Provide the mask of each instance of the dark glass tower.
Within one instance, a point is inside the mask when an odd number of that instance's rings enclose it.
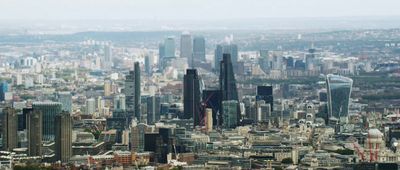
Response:
[[[238,100],[238,95],[237,91],[236,82],[233,70],[233,65],[231,59],[231,55],[229,54],[223,54],[223,59],[220,64],[220,78],[219,76],[220,89],[222,93],[222,100]]]
[[[184,86],[183,90],[184,94],[184,118],[186,119],[193,118],[194,122],[194,126],[200,125],[202,116],[200,114],[200,98],[201,100],[200,91],[200,79],[199,77],[196,69],[187,69],[186,75],[184,75]]]
[[[18,140],[17,136],[18,122],[18,117],[15,109],[8,107],[4,109],[3,110],[3,125],[2,123],[3,129],[3,137],[2,135],[3,143],[3,150],[10,151],[11,151],[15,148],[17,148]]]
[[[141,121],[141,115],[140,106],[141,102],[140,85],[140,67],[138,62],[135,62],[134,67],[134,71],[130,71],[125,80],[125,86],[124,91],[126,103],[126,108],[128,112],[129,117],[131,118],[134,116],[137,120]]]
[[[62,104],[58,102],[35,102],[32,104],[32,108],[36,111],[37,110],[41,112],[42,113],[43,121],[43,126],[42,124],[43,132],[43,140],[46,141],[54,141],[54,137],[55,133],[54,128],[55,123],[54,121],[56,116],[62,112]]]
[[[236,82],[233,69],[233,65],[231,59],[231,55],[229,54],[223,54],[223,59],[220,64],[220,76],[219,78],[220,88],[222,95],[222,102],[225,101],[238,101],[238,95],[237,91]],[[224,124],[224,113],[225,115],[223,108],[222,110],[222,120],[219,121],[220,124]],[[236,113],[240,115],[240,111],[239,104],[238,103],[236,109],[237,109]],[[237,122],[239,122],[241,116],[237,115],[236,118],[237,118]]]
[[[141,120],[141,85],[141,72],[139,62],[135,62],[134,65],[134,71],[135,79],[134,84],[135,82],[134,93],[134,112],[137,119],[138,117],[138,120]]]
[[[150,125],[155,123],[160,120],[160,104],[161,100],[160,96],[150,96],[146,98],[147,110],[147,124],[149,124]]]
[[[67,162],[68,162],[70,158],[72,155],[72,120],[70,114],[67,112],[63,112],[55,117],[55,157],[56,161]]]
[[[271,106],[271,111],[273,111],[273,90],[272,86],[257,86],[257,94],[256,99],[257,101],[264,100],[266,104],[270,104]]]

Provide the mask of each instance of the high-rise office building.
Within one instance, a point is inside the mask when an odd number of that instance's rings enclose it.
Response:
[[[126,99],[124,94],[118,94],[120,95],[115,95],[114,98],[113,107],[114,105],[114,110],[122,110],[122,111],[126,110]]]
[[[26,126],[27,130],[28,146],[28,156],[42,156],[42,148],[43,128],[43,115],[41,110],[40,109],[26,108],[22,111],[27,114],[26,115],[26,121],[27,119]]]
[[[214,63],[215,61],[215,68],[216,72],[219,72],[220,70],[220,66],[219,64],[223,58],[224,54],[230,54],[231,62],[234,67],[236,67],[238,59],[238,46],[235,44],[230,44],[226,45],[217,45],[215,52]]]
[[[205,40],[206,39],[202,36],[196,36],[193,40],[193,64],[196,64],[198,62],[205,62],[206,60]]]
[[[159,61],[163,61],[162,60],[165,56],[165,47],[164,43],[160,43],[159,46]]]
[[[43,121],[43,140],[46,141],[53,141],[55,133],[54,132],[54,124],[55,116],[61,113],[62,109],[62,104],[58,102],[35,102],[32,104],[32,108],[36,111],[40,111],[42,113]]]
[[[220,89],[222,93],[222,100],[234,100],[238,101],[238,96],[235,77],[233,70],[233,65],[231,61],[231,57],[230,54],[225,54],[223,55],[223,59],[220,63],[220,75],[219,79]]]
[[[8,107],[2,110],[3,117],[3,121],[2,125],[3,129],[3,134],[2,138],[3,142],[3,150],[10,151],[11,151],[15,148],[17,148],[18,142],[17,129],[18,131],[18,116],[16,110],[12,108]]]
[[[5,99],[6,92],[8,92],[9,88],[8,83],[4,81],[0,83],[0,101],[4,101]]]
[[[222,127],[226,129],[235,128],[238,124],[238,119],[239,114],[238,109],[238,101],[236,100],[228,100],[222,102],[223,116]]]
[[[160,110],[161,100],[160,96],[150,96],[146,98],[147,112],[147,124],[151,125],[155,123],[160,120]]]
[[[96,111],[96,100],[94,98],[90,98],[86,100],[86,108],[85,110],[87,115],[93,115]]]
[[[72,119],[69,113],[67,112],[62,112],[62,113],[56,116],[55,119],[55,160],[58,161],[64,162],[68,162],[70,158],[72,155]]]
[[[145,72],[147,75],[151,75],[152,73],[152,65],[151,58],[148,54],[147,56],[146,54],[144,63],[145,67],[144,65],[145,69],[144,67]]]
[[[104,83],[104,96],[110,96],[112,93],[112,82],[109,80],[105,80]]]
[[[72,113],[72,96],[70,92],[58,92],[58,103],[59,101],[62,105],[62,111],[66,111],[67,112]]]
[[[271,111],[273,111],[273,87],[271,86],[257,86],[257,91],[256,100],[258,101],[262,100],[266,103],[271,105]]]
[[[134,99],[134,105],[135,103],[134,111],[135,115],[138,120],[141,120],[141,72],[139,62],[135,62],[134,65],[135,82],[134,93],[135,98]]]
[[[350,97],[352,88],[353,80],[349,78],[342,76],[330,74],[328,74],[326,78],[328,103],[328,115],[331,117],[339,118],[348,116]]]
[[[134,116],[134,112],[135,104],[134,99],[135,101],[135,75],[134,71],[129,71],[129,74],[127,75],[126,76],[124,88],[124,92],[126,99],[126,108],[128,112],[129,117],[133,118]]]
[[[221,111],[222,105],[222,95],[221,90],[203,90],[202,101],[204,105],[205,108],[211,108],[212,110],[212,114],[213,118],[212,118],[214,127],[215,126],[220,126],[222,122],[222,109]]]
[[[111,45],[107,45],[105,46],[104,47],[104,56],[102,64],[103,64],[103,69],[111,69],[113,65],[112,56],[113,58],[112,53],[112,47]]]
[[[190,62],[189,62],[192,57],[192,37],[189,32],[183,32],[181,36],[180,43],[180,57],[189,59],[188,60],[190,66]]]
[[[307,55],[306,53],[305,58],[306,70],[310,71],[315,70],[316,65],[315,61],[316,63],[315,59],[316,60],[315,52],[316,50],[312,48],[310,50],[309,48]]]
[[[206,124],[205,122],[206,130],[207,132],[211,132],[213,128],[213,116],[212,114],[213,112],[211,108],[206,108],[205,110]]]
[[[268,72],[270,68],[270,64],[269,51],[267,50],[260,50],[259,64],[261,69],[265,72],[267,73]]]
[[[124,93],[126,98],[126,108],[130,116],[135,116],[137,120],[141,121],[141,113],[140,109],[141,105],[141,96],[140,92],[141,88],[140,79],[140,67],[138,62],[135,62],[134,67],[134,71],[130,71],[128,75],[126,76]]]
[[[199,77],[196,69],[187,69],[185,74],[184,77],[184,81],[183,85],[184,85],[183,89],[184,95],[184,115],[186,119],[193,118],[194,124],[194,126],[200,125],[201,121],[203,117],[200,112],[200,102],[201,98],[200,85],[200,79]]]
[[[165,57],[175,57],[175,41],[174,37],[167,37],[164,41],[164,47],[165,53]]]
[[[271,111],[272,113],[271,104],[269,103],[267,103],[263,100],[258,100],[256,106],[257,104],[257,122],[264,123],[269,122],[269,121],[271,117]]]

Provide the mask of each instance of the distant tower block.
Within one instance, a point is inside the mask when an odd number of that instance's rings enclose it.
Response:
[[[213,128],[213,116],[212,109],[210,108],[206,108],[205,112],[206,114],[205,113],[206,117],[206,130],[207,132],[211,132]]]

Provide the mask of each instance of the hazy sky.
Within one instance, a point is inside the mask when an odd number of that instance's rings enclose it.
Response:
[[[292,18],[299,17],[329,17],[352,16],[400,16],[400,0],[0,0],[0,20],[26,19],[30,20],[43,19],[71,20],[82,19],[227,19],[250,18],[266,18],[288,17]]]

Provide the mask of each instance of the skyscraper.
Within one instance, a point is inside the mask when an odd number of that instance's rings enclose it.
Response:
[[[126,99],[126,108],[128,112],[129,117],[133,118],[134,116],[134,112],[135,104],[134,99],[135,101],[135,75],[134,71],[129,71],[129,74],[127,75],[126,76],[124,88],[124,92]]]
[[[105,80],[104,83],[104,96],[110,96],[112,92],[112,84],[110,80]]]
[[[0,101],[4,101],[5,99],[6,91],[7,93],[9,89],[8,84],[8,83],[4,81],[0,83]]]
[[[189,32],[183,32],[181,36],[180,43],[180,57],[185,58],[189,59],[188,60],[189,66],[192,56],[192,38]]]
[[[164,41],[164,47],[165,53],[165,57],[175,57],[175,41],[174,37],[167,37]]]
[[[61,113],[62,108],[62,104],[58,102],[34,102],[32,105],[32,109],[33,107],[34,111],[39,111],[42,113],[43,121],[43,140],[46,141],[53,141],[55,133],[54,132],[54,124],[55,116]]]
[[[194,122],[194,126],[200,125],[201,122],[200,122],[203,117],[200,112],[200,102],[201,98],[200,94],[200,79],[199,77],[196,69],[187,69],[186,71],[186,75],[184,75],[184,81],[183,85],[184,85],[183,89],[184,95],[184,115],[186,119],[193,118]]]
[[[86,108],[85,110],[87,115],[93,115],[95,113],[96,109],[96,100],[94,98],[90,98],[86,100]]]
[[[309,49],[307,54],[305,56],[306,70],[310,71],[314,70],[316,65],[314,64],[316,64],[315,61],[316,60],[315,57],[315,52],[316,50],[312,48],[310,49]]]
[[[135,83],[134,86],[135,86],[134,89],[135,90],[134,95],[135,96],[134,101],[135,106],[134,111],[135,115],[139,121],[140,119],[141,121],[141,72],[139,62],[135,62],[134,65]]]
[[[112,65],[113,67],[112,54],[112,47],[111,45],[108,45],[104,46],[104,58],[102,64],[103,62],[103,69],[111,69]]]
[[[268,50],[260,50],[260,54],[259,63],[261,69],[265,72],[269,71],[270,67],[270,59],[269,57]]]
[[[160,120],[160,110],[161,100],[160,96],[150,96],[146,98],[147,110],[147,124],[149,124],[150,125],[155,123]]]
[[[234,100],[238,101],[238,96],[235,77],[233,70],[232,61],[231,63],[231,58],[230,54],[223,54],[223,59],[220,63],[220,78],[219,76],[220,89],[222,93],[222,100]]]
[[[141,98],[140,89],[141,91],[140,82],[140,67],[138,62],[135,62],[134,67],[134,71],[130,71],[128,75],[126,76],[124,93],[126,98],[126,108],[130,116],[130,117],[135,116],[137,120],[141,121],[141,113],[140,109],[141,105]]]
[[[162,60],[165,56],[165,47],[164,43],[160,43],[159,46],[159,61],[163,61]]]
[[[200,62],[205,62],[206,60],[205,42],[205,38],[202,36],[196,36],[193,40],[193,64],[196,65],[195,63]]]
[[[273,87],[271,86],[257,86],[257,91],[256,100],[258,101],[262,100],[266,103],[271,105],[271,111],[273,111]]]
[[[145,73],[148,75],[151,75],[152,73],[152,62],[150,61],[151,59],[149,55],[147,55],[146,54],[144,63],[145,67],[144,65],[145,69]]]
[[[124,94],[118,94],[120,95],[115,95],[114,98],[114,103],[113,101],[114,109],[115,110],[126,110],[126,99]]]
[[[224,54],[230,54],[231,58],[231,62],[234,68],[237,64],[238,58],[238,46],[235,44],[226,44],[224,45],[217,45],[215,52],[214,63],[215,61],[215,69],[218,73],[220,70],[220,66],[219,64],[222,59]]]
[[[43,128],[43,118],[41,110],[37,109],[35,110],[32,108],[25,108],[22,112],[26,113],[26,117],[27,123],[26,122],[28,141],[28,156],[42,156],[42,148]]]
[[[2,123],[3,131],[3,137],[2,135],[3,143],[3,150],[10,151],[11,151],[15,148],[17,148],[18,140],[17,132],[18,126],[18,116],[16,110],[12,108],[8,107],[3,109],[3,125]]]
[[[62,105],[62,111],[66,111],[67,112],[72,113],[72,96],[70,92],[58,92],[58,103],[59,101]]]
[[[352,87],[353,81],[352,79],[338,75],[328,74],[326,78],[327,89],[328,97],[328,115],[331,117],[339,118],[343,117],[347,117],[349,109],[349,104]]]
[[[222,124],[223,128],[227,129],[234,128],[238,125],[238,118],[239,114],[238,109],[238,101],[236,100],[227,100],[229,101],[224,101],[222,102],[223,114],[223,122]]]
[[[67,112],[62,112],[62,113],[56,116],[55,119],[55,157],[56,161],[67,162],[69,161],[69,159],[72,155],[72,120],[70,114]]]

